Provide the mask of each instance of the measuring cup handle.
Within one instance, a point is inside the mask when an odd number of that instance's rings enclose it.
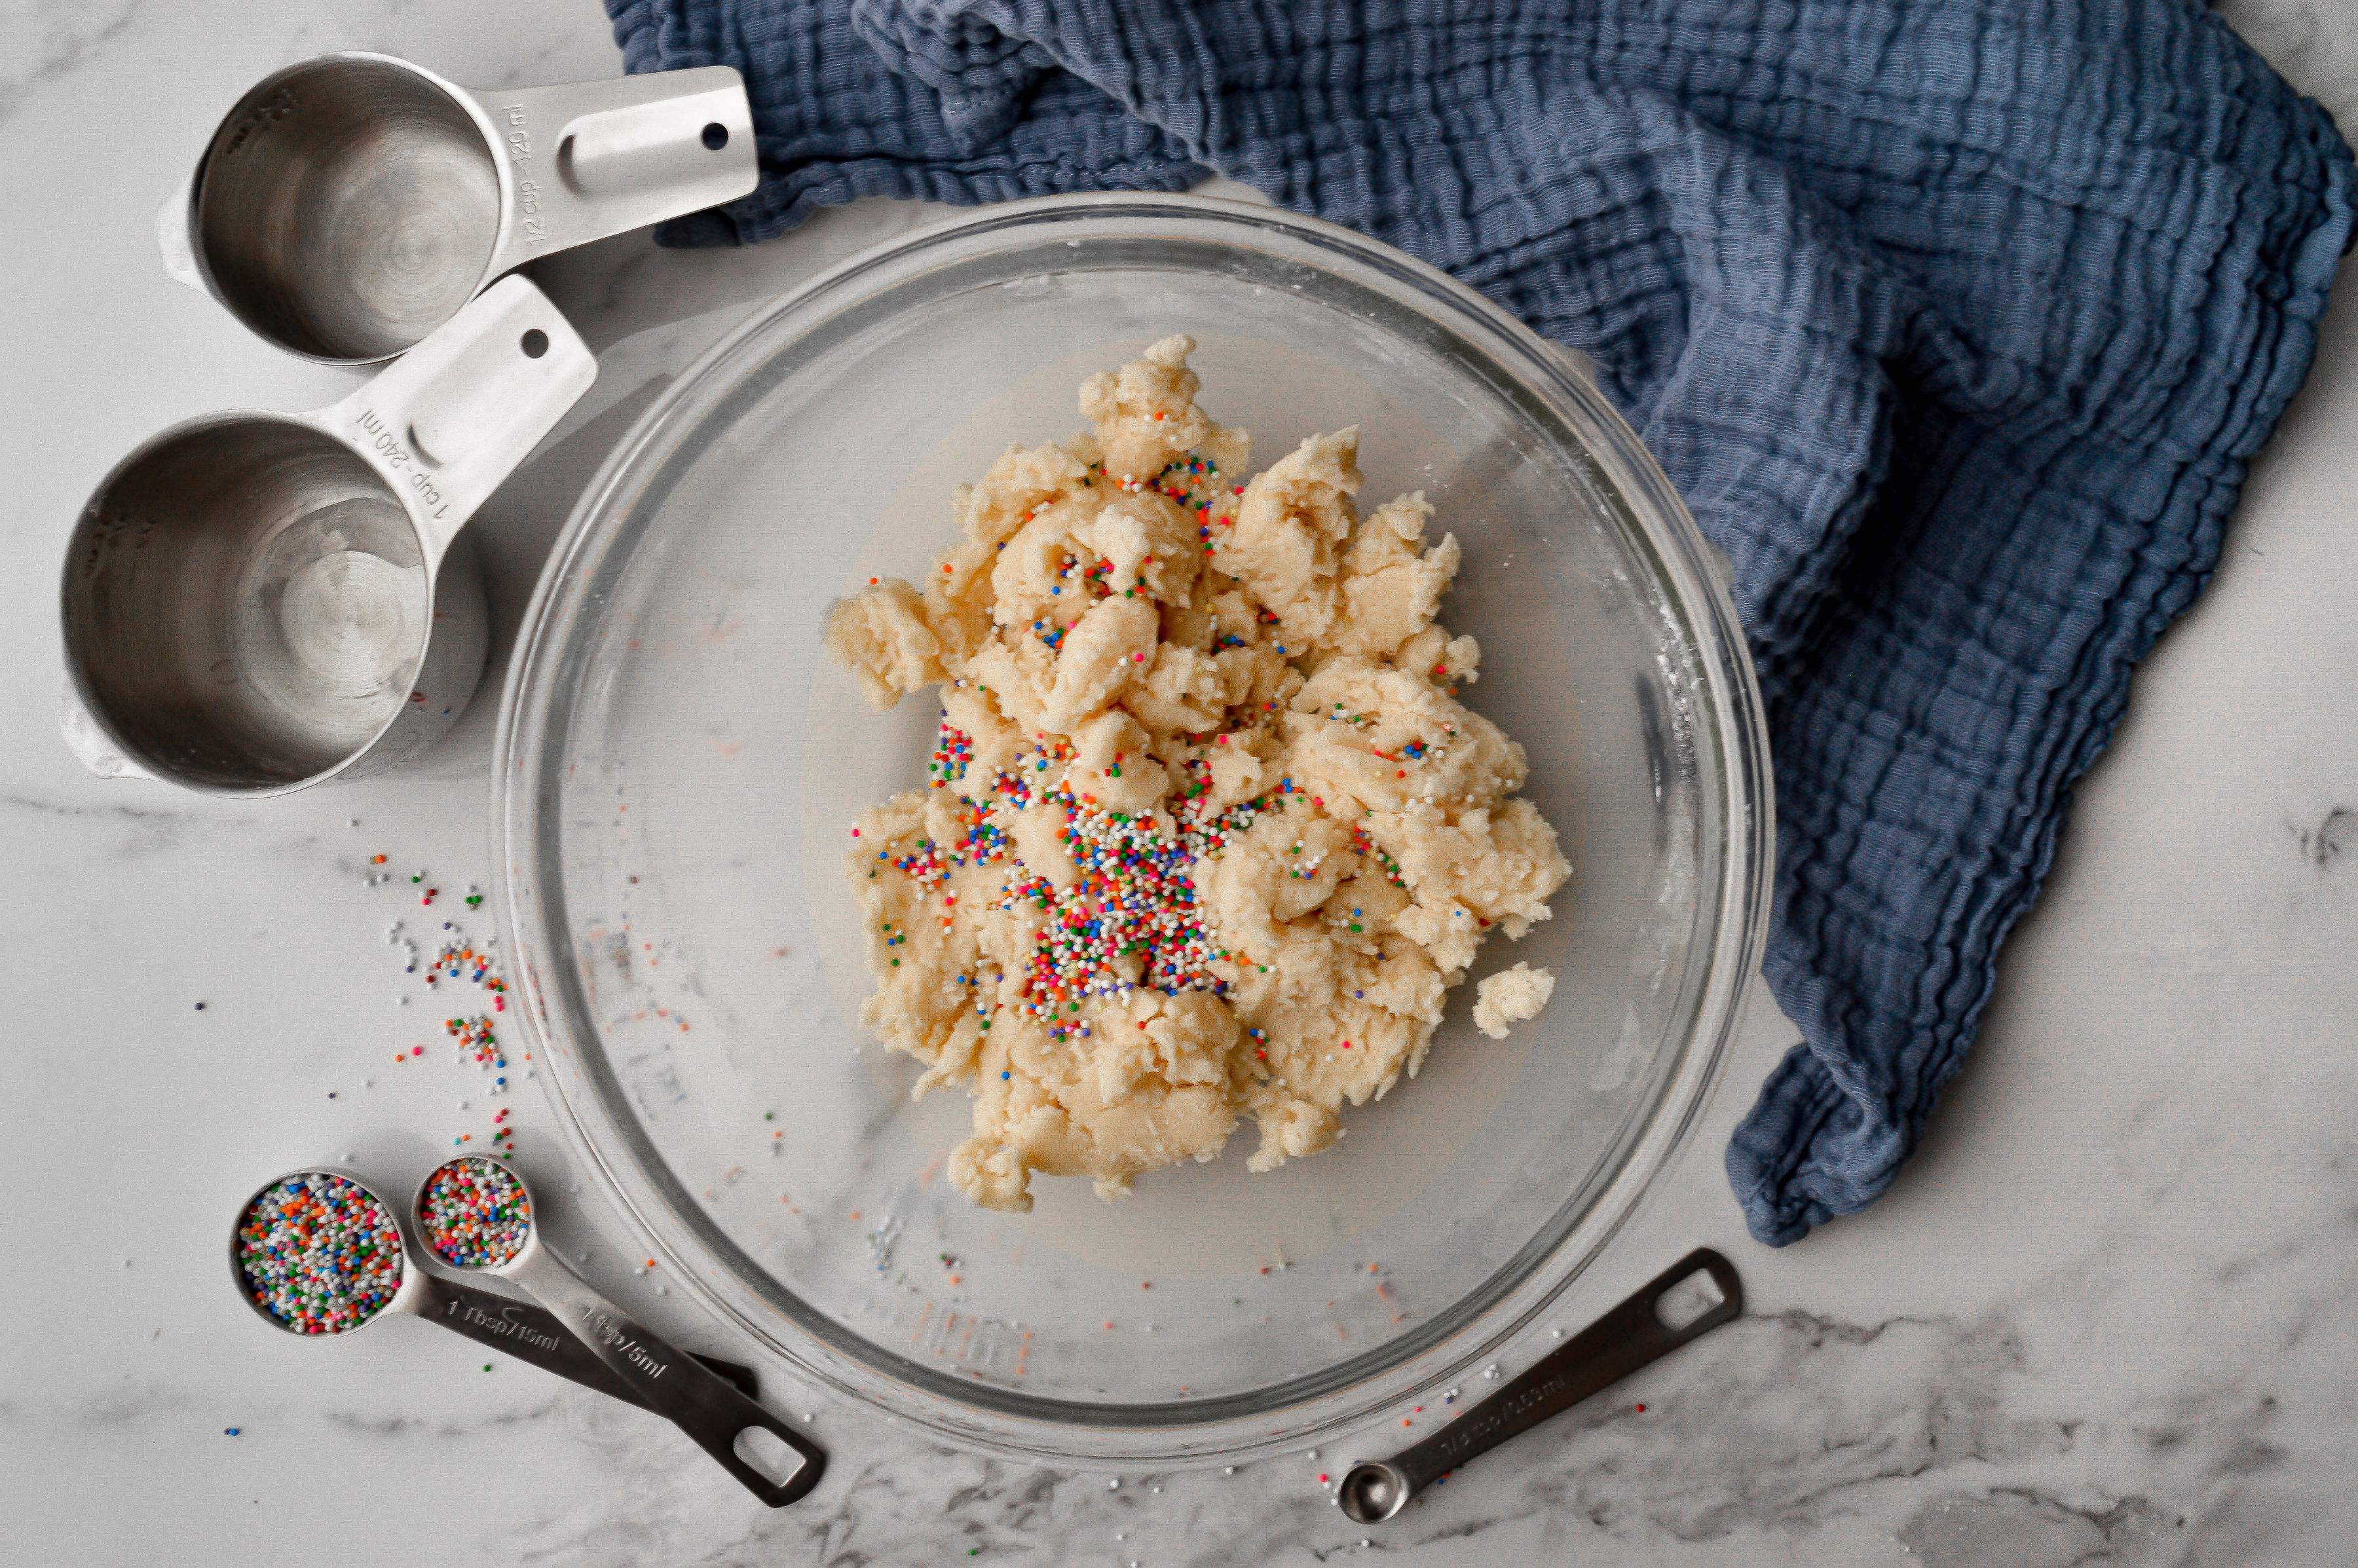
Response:
[[[617,1375],[546,1309],[423,1272],[424,1288],[419,1295],[417,1314],[456,1333],[600,1392],[644,1408],[635,1388]],[[697,1359],[749,1397],[757,1387],[755,1374],[749,1367],[699,1356]]]
[[[535,1237],[503,1273],[535,1295],[633,1390],[639,1403],[669,1419],[769,1508],[784,1507],[806,1495],[817,1483],[826,1466],[826,1454],[786,1423],[621,1311],[579,1278]],[[757,1428],[772,1433],[799,1455],[800,1465],[784,1482],[773,1482],[740,1454],[736,1444],[744,1432]]]
[[[501,280],[343,402],[309,416],[360,452],[386,477],[416,521],[430,569],[438,564],[457,531],[595,381],[596,359],[546,295],[524,277]]]
[[[538,256],[729,201],[752,192],[760,178],[750,104],[741,74],[731,67],[715,66],[540,88],[471,92],[504,154],[507,190],[501,243],[492,270],[500,273]]]
[[[1414,1491],[1459,1465],[1612,1385],[1670,1352],[1742,1315],[1742,1283],[1733,1265],[1717,1251],[1700,1248],[1670,1268],[1569,1341],[1423,1442],[1398,1454],[1386,1465],[1357,1467],[1344,1478],[1347,1493],[1357,1483],[1362,1468],[1387,1471],[1384,1481],[1401,1494],[1379,1517],[1388,1517]],[[1661,1303],[1673,1289],[1699,1272],[1709,1276],[1723,1299],[1692,1320],[1673,1329],[1661,1317]]]

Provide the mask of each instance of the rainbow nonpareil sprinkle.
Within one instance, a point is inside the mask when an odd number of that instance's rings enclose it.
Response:
[[[1163,992],[1226,989],[1211,965],[1229,958],[1202,923],[1193,875],[1196,860],[1217,852],[1293,791],[1286,780],[1277,797],[1262,796],[1215,813],[1201,803],[1211,788],[1208,765],[1198,758],[1184,762],[1167,813],[1176,836],[1165,836],[1153,816],[1105,809],[1065,788],[1043,790],[1035,778],[1072,760],[1074,749],[1062,739],[1041,734],[1012,765],[995,773],[988,787],[950,813],[964,836],[949,845],[923,838],[910,853],[879,852],[877,869],[891,869],[927,886],[940,888],[957,868],[1004,863],[1014,847],[996,817],[1039,803],[1059,808],[1065,818],[1055,836],[1072,857],[1078,875],[1065,889],[1037,874],[1010,880],[999,892],[999,908],[1027,903],[1050,916],[1023,974],[1018,1010],[1048,1023],[1053,1039],[1091,1035],[1093,1026],[1069,1018],[1087,998],[1126,994],[1141,984]],[[936,789],[965,780],[972,741],[943,715],[932,763]],[[1117,971],[1130,954],[1143,956],[1142,981],[1130,981]],[[909,935],[886,921],[879,932],[888,948],[904,944]]]
[[[471,986],[489,1001],[489,1012],[453,1011],[441,1017],[442,1033],[453,1043],[455,1062],[472,1065],[492,1079],[482,1092],[489,1096],[504,1096],[520,1069],[523,1077],[532,1077],[531,1053],[525,1051],[514,1065],[496,1034],[496,1014],[504,1013],[507,986],[497,957],[497,935],[471,935],[457,919],[438,920],[432,936],[415,936],[406,920],[395,917],[384,928],[384,942],[395,948],[404,974],[417,978],[430,997],[453,1009],[464,1004],[451,993]],[[517,1133],[511,1111],[501,1110],[485,1133],[492,1153],[511,1152]],[[433,872],[422,868],[407,878],[414,888],[427,895],[441,892]],[[409,1062],[425,1055],[425,1046],[413,1044],[395,1053],[395,1062]],[[392,872],[372,870],[362,881],[367,887],[395,880]],[[468,883],[464,900],[471,910],[485,902],[474,883]],[[474,1141],[474,1132],[465,1130],[450,1138],[450,1147],[459,1148]],[[390,856],[380,852],[367,858],[371,869],[388,865]],[[395,1003],[406,1006],[414,998],[401,994]],[[420,946],[425,939],[438,943],[433,950]]]
[[[330,1173],[309,1173],[276,1182],[251,1202],[236,1227],[236,1258],[242,1281],[254,1303],[297,1334],[338,1335],[362,1325],[389,1303],[404,1278],[402,1244],[395,1217],[363,1186]]]
[[[496,1072],[495,1087],[504,1087],[507,1061],[498,1046],[492,1020],[481,1014],[469,1018],[455,1017],[445,1020],[445,1032],[457,1044],[462,1059],[471,1061],[479,1067]]]
[[[436,1171],[421,1192],[417,1217],[426,1243],[438,1258],[458,1268],[494,1268],[514,1260],[531,1237],[533,1224],[528,1198],[521,1181],[503,1164],[490,1159],[466,1158],[449,1162]]]

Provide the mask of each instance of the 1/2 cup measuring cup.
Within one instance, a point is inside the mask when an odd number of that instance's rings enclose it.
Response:
[[[491,282],[525,261],[735,199],[753,189],[759,177],[749,102],[739,72],[725,65],[550,87],[474,91],[391,55],[345,51],[298,61],[257,82],[224,116],[187,182],[158,211],[158,237],[170,275],[214,297],[251,330],[285,351],[322,362],[372,363],[411,350]]]
[[[674,1422],[761,1500],[773,1509],[791,1504],[816,1487],[826,1466],[826,1454],[785,1422],[634,1321],[585,1282],[541,1239],[533,1198],[521,1174],[498,1160],[471,1155],[447,1162],[422,1181],[412,1208],[428,1249],[452,1268],[481,1270],[519,1285],[545,1305],[636,1393],[641,1403]],[[784,1444],[784,1454],[763,1453],[759,1433]]]
[[[242,1297],[272,1327],[302,1337],[337,1337],[394,1314],[415,1315],[623,1401],[643,1405],[636,1392],[544,1309],[439,1278],[423,1268],[401,1234],[394,1212],[373,1189],[347,1173],[324,1166],[292,1171],[265,1184],[241,1206],[230,1245],[231,1273]],[[275,1224],[300,1224],[286,1211],[316,1203],[328,1213],[302,1238],[321,1248],[307,1266],[316,1272],[292,1286],[297,1292],[334,1290],[360,1271],[354,1263],[373,1260],[393,1281],[390,1295],[354,1302],[352,1321],[314,1332],[288,1320],[256,1297],[258,1284],[266,1299],[290,1281],[257,1277],[270,1271],[270,1260],[256,1258],[256,1238],[266,1238]],[[710,1369],[750,1396],[755,1385],[750,1368],[699,1357]],[[283,1269],[305,1269],[302,1260],[279,1257]]]
[[[211,795],[261,796],[386,771],[414,757],[449,727],[471,696],[483,665],[487,626],[479,572],[459,528],[595,380],[595,359],[552,304],[529,280],[511,276],[466,305],[442,330],[334,406],[307,413],[228,412],[203,416],[166,430],[129,454],[97,488],[70,538],[60,606],[70,683],[64,730],[93,773],[157,777]]]

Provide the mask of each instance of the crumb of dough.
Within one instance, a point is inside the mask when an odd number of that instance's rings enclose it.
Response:
[[[1511,1024],[1534,1019],[1547,1005],[1555,985],[1554,976],[1545,968],[1534,969],[1520,961],[1510,969],[1495,974],[1478,982],[1474,1022],[1482,1033],[1496,1040],[1508,1037]]]
[[[1080,388],[1087,428],[1064,443],[1008,449],[955,499],[960,538],[917,584],[876,579],[833,611],[826,642],[880,708],[936,686],[942,712],[925,787],[894,795],[858,818],[848,864],[878,985],[860,1022],[925,1066],[912,1093],[960,1083],[973,1095],[973,1133],[947,1160],[953,1184],[984,1207],[1028,1211],[1033,1174],[1087,1176],[1110,1199],[1147,1170],[1217,1155],[1241,1121],[1257,1126],[1256,1173],[1325,1150],[1343,1135],[1338,1115],[1416,1074],[1453,987],[1493,929],[1520,939],[1570,873],[1551,827],[1523,797],[1524,751],[1455,697],[1478,673],[1480,647],[1434,620],[1461,559],[1453,535],[1428,542],[1433,510],[1420,492],[1358,514],[1357,430],[1314,435],[1247,482],[1250,438],[1198,408],[1190,338],[1174,335]]]

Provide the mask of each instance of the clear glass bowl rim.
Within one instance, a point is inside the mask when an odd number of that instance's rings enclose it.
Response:
[[[1760,696],[1719,558],[1641,441],[1612,406],[1551,346],[1501,308],[1442,271],[1345,228],[1284,211],[1214,198],[1106,193],[1043,198],[981,208],[871,246],[752,311],[651,403],[607,457],[558,535],[527,610],[503,693],[492,785],[501,871],[493,891],[518,989],[516,1011],[546,1073],[543,1081],[566,1147],[696,1302],[818,1387],[927,1437],[1012,1460],[1128,1472],[1240,1463],[1345,1433],[1492,1359],[1577,1279],[1636,1215],[1695,1127],[1726,1054],[1766,934],[1773,799]],[[552,1011],[545,965],[568,962],[561,932],[546,931],[536,853],[554,800],[543,797],[550,719],[579,601],[568,592],[640,492],[660,476],[667,441],[724,399],[741,350],[789,316],[824,320],[929,255],[982,244],[1032,245],[1125,222],[1217,243],[1288,244],[1417,306],[1512,370],[1520,387],[1576,434],[1653,560],[1693,643],[1682,650],[1694,697],[1692,737],[1705,782],[1705,837],[1717,828],[1716,863],[1704,857],[1697,894],[1712,909],[1693,949],[1703,968],[1688,1030],[1648,1116],[1601,1193],[1559,1243],[1514,1286],[1449,1338],[1357,1383],[1299,1403],[1221,1418],[1145,1426],[1035,1419],[942,1395],[900,1379],[784,1321],[754,1314],[623,1149],[625,1131],[595,1094],[568,1095],[563,1085],[581,1054]]]

